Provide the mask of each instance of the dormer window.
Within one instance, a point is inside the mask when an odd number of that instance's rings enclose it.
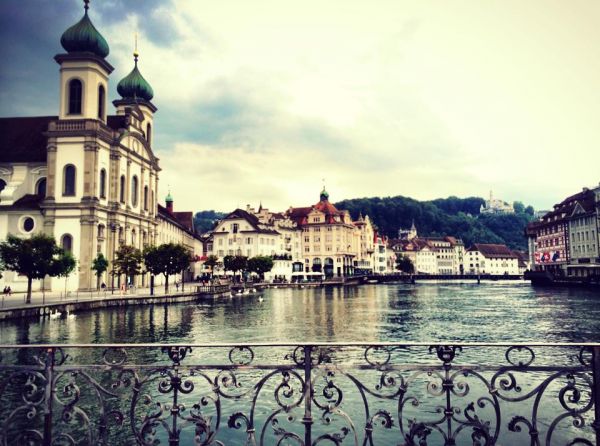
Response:
[[[81,114],[82,108],[82,83],[79,79],[74,79],[69,82],[68,90],[69,90],[68,114]]]

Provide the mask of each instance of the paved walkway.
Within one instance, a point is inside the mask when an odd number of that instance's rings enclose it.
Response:
[[[46,292],[45,295],[39,291],[33,292],[30,305],[25,303],[26,293],[14,293],[10,296],[6,295],[0,295],[0,311],[21,308],[28,308],[53,304],[59,304],[88,301],[96,301],[106,299],[112,299],[122,297],[150,297],[150,288],[135,288],[124,293],[119,290],[115,290],[112,294],[110,290],[104,291],[74,291],[65,293],[63,292]],[[155,287],[154,292],[154,297],[158,297],[184,295],[194,291],[197,284],[186,284],[184,291],[176,289],[174,285],[169,287],[169,294],[165,293],[164,286]]]

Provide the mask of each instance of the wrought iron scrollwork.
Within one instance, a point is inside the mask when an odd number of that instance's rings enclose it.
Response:
[[[598,407],[600,378],[600,345],[525,345],[387,344],[311,345],[161,345],[154,347],[132,345],[23,347],[27,354],[15,355],[0,346],[0,444],[63,445],[89,445],[135,444],[147,446],[192,444],[200,446],[234,444],[261,445],[368,445],[385,444],[424,445],[451,444],[493,445],[500,444],[548,444],[591,445],[599,443]],[[153,347],[155,355],[147,354]]]

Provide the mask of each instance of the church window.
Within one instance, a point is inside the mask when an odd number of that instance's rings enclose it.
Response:
[[[146,137],[146,141],[147,139],[148,144],[151,144],[151,138],[152,128],[150,123],[148,123],[147,126]]]
[[[69,164],[64,167],[63,178],[63,196],[75,196],[76,169],[74,165]]]
[[[125,203],[125,176],[123,175],[121,175],[120,180],[120,201],[121,203]]]
[[[26,232],[30,232],[34,229],[35,223],[34,219],[30,217],[26,217],[23,221],[23,231]]]
[[[101,169],[100,174],[100,198],[106,198],[106,171],[105,169]]]
[[[47,183],[46,178],[43,178],[39,180],[36,186],[36,194],[41,196],[44,197],[46,196],[46,185]]]
[[[105,90],[103,85],[100,85],[98,91],[98,119],[104,120],[105,118]]]
[[[79,79],[74,79],[69,82],[69,99],[68,114],[81,114],[82,110],[82,83]]]
[[[132,204],[134,207],[137,206],[138,202],[138,180],[137,176],[134,175],[132,179]]]
[[[143,198],[144,206],[144,210],[148,211],[148,186],[144,186],[144,194]]]
[[[72,252],[73,239],[71,235],[69,234],[64,234],[61,239],[61,245],[62,249],[66,252]]]

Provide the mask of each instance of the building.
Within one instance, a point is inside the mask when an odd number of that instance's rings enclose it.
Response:
[[[507,246],[499,244],[475,244],[466,250],[467,273],[472,274],[511,275],[520,275],[519,262],[519,256],[512,251]]]
[[[502,200],[494,198],[491,190],[489,200],[485,200],[485,204],[480,206],[480,213],[485,214],[485,213],[496,214],[511,214],[515,212],[513,205],[510,204]]]
[[[46,289],[91,289],[97,286],[91,267],[92,261],[100,252],[111,262],[118,248],[125,244],[141,248],[168,240],[182,242],[197,253],[198,244],[188,217],[157,206],[160,164],[153,151],[154,118],[157,108],[152,101],[154,93],[150,85],[143,77],[138,67],[139,53],[133,52],[133,70],[117,84],[117,90],[121,98],[113,102],[115,114],[108,114],[107,95],[113,66],[107,61],[110,46],[90,21],[87,2],[83,18],[63,33],[60,43],[66,52],[53,57],[59,66],[59,99],[56,116],[0,118],[0,240],[4,240],[11,233],[24,238],[40,232],[54,236],[60,246],[74,255],[78,263],[77,270],[67,279],[53,278],[44,282]],[[25,279],[8,270],[1,281],[15,290],[24,289]],[[148,284],[147,276],[137,277],[138,285]],[[100,280],[111,284],[106,273]]]
[[[360,233],[347,210],[338,210],[329,200],[329,195],[324,187],[321,192],[319,202],[309,207],[291,207],[287,210],[285,215],[295,222],[302,233],[301,239],[302,243],[302,255],[304,259],[304,272],[311,272],[322,273],[327,277],[344,277],[354,275],[355,270],[354,261],[360,256],[359,249]]]

